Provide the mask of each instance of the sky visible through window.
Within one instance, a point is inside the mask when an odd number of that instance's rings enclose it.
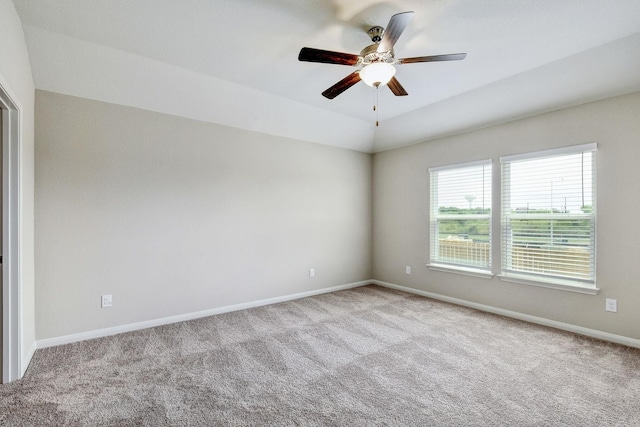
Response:
[[[540,210],[550,210],[568,213],[583,213],[583,206],[592,206],[592,152],[585,152],[549,158],[533,159],[521,162],[511,162],[510,167],[510,201],[512,210],[523,210],[527,211]]]
[[[510,184],[511,196],[510,201],[512,210],[551,210],[568,213],[583,213],[582,206],[592,206],[592,172],[591,165],[593,152],[585,152],[549,158],[531,159],[524,161],[515,161],[510,164]],[[483,169],[491,165],[479,165],[464,169],[464,174],[458,169],[439,171],[438,188],[438,207],[454,207],[462,209],[492,208],[486,205],[491,199],[491,180],[483,180]],[[469,176],[474,176],[480,179],[468,180]]]
[[[491,191],[491,181],[490,176],[491,164],[446,170],[438,171],[437,205],[440,207],[454,207],[462,209],[473,209],[477,208],[490,209]]]

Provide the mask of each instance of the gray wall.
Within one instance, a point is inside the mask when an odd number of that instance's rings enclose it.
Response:
[[[636,161],[640,156],[640,93],[614,98],[396,150],[371,155],[276,137],[38,90],[36,98],[36,266],[37,339],[44,339],[356,282],[370,278],[542,318],[639,339],[640,263],[639,224],[632,219],[639,206],[640,176]],[[498,177],[498,157],[589,142],[598,142],[598,295],[594,296],[428,270],[429,167],[492,158]],[[99,309],[100,294],[114,294],[114,308]],[[618,313],[604,312],[604,298],[618,299]],[[499,208],[499,179],[494,182],[494,210]],[[499,246],[499,219],[494,225],[494,246]],[[494,251],[494,271],[499,272],[499,251]],[[309,267],[317,268],[317,278],[308,278]],[[405,265],[413,266],[412,276],[404,273]]]
[[[37,339],[44,339],[341,285],[371,279],[372,216],[372,155],[303,142],[43,91],[36,91],[36,307]],[[113,308],[100,309],[101,294],[113,294]],[[316,278],[309,278],[309,267],[316,268]]]
[[[640,224],[635,217],[640,207],[640,92],[588,104],[472,132],[377,154],[374,158],[374,279],[438,294],[445,296],[632,338],[640,339]],[[589,142],[597,142],[597,284],[602,290],[595,296],[504,282],[495,277],[491,280],[429,270],[426,266],[429,258],[429,167],[491,158],[494,162],[494,210],[499,210],[499,157]],[[499,219],[497,215],[493,224],[494,272],[499,272]],[[605,298],[617,298],[618,313],[605,312]],[[405,265],[413,266],[412,275],[405,275]]]

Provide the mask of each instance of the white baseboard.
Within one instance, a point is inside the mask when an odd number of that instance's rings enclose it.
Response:
[[[98,338],[184,321],[235,311],[293,300],[373,284],[435,299],[479,310],[575,333],[640,349],[640,340],[543,318],[472,302],[378,280],[366,280],[317,290],[303,292],[201,311],[140,322],[92,331],[45,339],[36,341],[31,347],[28,354],[23,358],[22,371],[23,375],[36,349],[44,348]]]
[[[195,312],[118,326],[57,337],[49,338],[36,341],[33,350],[38,349],[78,342],[91,339],[98,338],[174,323],[235,311],[293,300],[321,294],[334,292],[358,287],[371,284],[371,280],[357,282],[321,289],[254,301]]]
[[[34,341],[27,352],[27,354],[22,357],[20,369],[20,377],[22,378],[26,372],[27,369],[37,349],[37,343],[38,342]]]
[[[556,321],[490,306],[420,290],[377,280],[370,280],[371,283],[381,286],[427,297],[479,310],[512,318],[546,326],[579,334],[631,347],[640,348],[640,340],[628,337],[605,332]]]

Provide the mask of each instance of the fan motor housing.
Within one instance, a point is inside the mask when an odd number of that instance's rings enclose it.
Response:
[[[379,52],[377,51],[379,44],[374,44],[366,47],[360,52],[361,61],[360,62],[365,65],[377,62],[395,63],[394,53],[393,49],[386,52]]]

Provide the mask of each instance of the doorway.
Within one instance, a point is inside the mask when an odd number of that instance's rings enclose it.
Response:
[[[0,108],[0,190],[2,187],[2,183],[1,185],[2,177],[1,169],[2,165],[2,159],[3,133],[2,119],[3,121],[4,109]],[[0,341],[2,345],[1,349],[4,349],[4,334],[3,327],[4,323],[3,316],[3,296],[4,292],[0,292]],[[4,362],[3,364],[4,356],[3,351],[0,351],[0,378],[1,378],[0,382],[4,383]],[[2,249],[0,244],[0,289],[4,289],[2,285]],[[0,224],[2,224],[1,216],[2,214],[2,198],[0,195]],[[2,228],[0,225],[0,243],[2,240],[1,236],[2,232]]]
[[[1,359],[1,382],[6,383],[20,378],[22,374],[21,357],[20,293],[19,258],[19,195],[20,123],[20,110],[0,81],[0,241],[0,285]]]

